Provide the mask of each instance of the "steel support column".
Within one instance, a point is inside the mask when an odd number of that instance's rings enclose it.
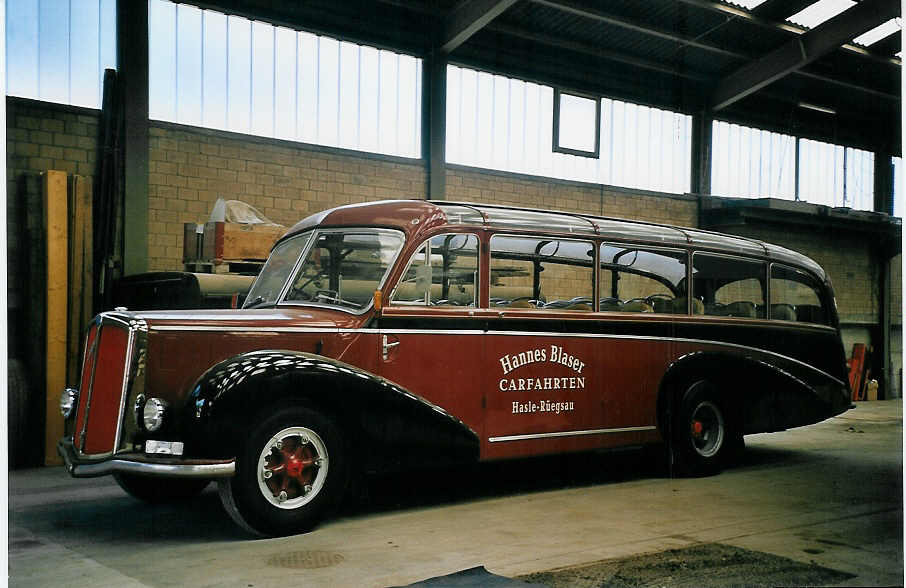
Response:
[[[424,59],[423,65],[422,136],[422,155],[426,163],[427,173],[427,183],[426,198],[430,200],[444,200],[446,183],[445,149],[446,101],[446,78],[447,62],[446,55],[435,52]]]
[[[690,189],[693,194],[711,195],[712,138],[712,120],[710,112],[704,111],[692,115],[691,161],[691,176]]]
[[[148,3],[143,1],[133,2],[117,0],[117,59],[124,114],[124,128],[123,147],[125,208],[124,217],[124,275],[147,272],[148,264],[149,132],[148,126],[149,112],[149,48]]]
[[[877,212],[883,212],[892,215],[893,211],[893,191],[894,183],[892,158],[889,153],[879,151],[875,152],[874,165],[874,210]]]

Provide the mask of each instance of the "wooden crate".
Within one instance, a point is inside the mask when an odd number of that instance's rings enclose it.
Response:
[[[266,259],[274,243],[288,230],[281,226],[258,225],[220,222],[210,222],[205,224],[203,240],[202,257],[206,260],[216,261],[229,260],[254,260],[261,261]]]
[[[201,259],[203,254],[203,234],[204,224],[190,223],[184,223],[184,239],[183,243],[184,247],[183,262],[192,262]]]

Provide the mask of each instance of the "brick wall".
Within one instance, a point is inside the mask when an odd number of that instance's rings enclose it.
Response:
[[[693,227],[697,225],[698,206],[694,197],[646,192],[585,183],[557,180],[450,165],[446,173],[447,189],[447,199],[452,200],[512,205],[577,212]]]
[[[332,149],[324,149],[221,132],[208,131],[158,123],[150,129],[149,222],[149,271],[182,269],[183,224],[187,222],[206,222],[217,198],[241,200],[257,208],[271,220],[288,227],[312,213],[342,204],[394,198],[424,198],[426,180],[423,166],[418,162],[401,158],[376,157]]]
[[[93,178],[95,171],[99,112],[95,110],[69,107],[8,97],[6,101],[7,199],[7,233],[8,285],[9,307],[16,308],[27,303],[28,294],[19,292],[25,270],[19,262],[24,258],[18,249],[25,245],[22,238],[26,213],[23,190],[23,174],[36,174],[51,169],[81,174]]]
[[[841,323],[860,324],[878,322],[878,266],[865,239],[845,233],[830,234],[803,227],[792,230],[788,227],[753,227],[748,226],[733,230],[733,233],[759,239],[797,251],[814,259],[827,271],[834,285]]]

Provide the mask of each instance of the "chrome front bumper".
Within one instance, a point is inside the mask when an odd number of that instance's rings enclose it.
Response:
[[[235,473],[235,460],[205,460],[155,457],[136,452],[118,453],[111,457],[94,461],[86,461],[79,458],[73,446],[72,438],[67,437],[58,442],[57,449],[64,461],[67,471],[74,477],[95,477],[118,472],[165,477],[211,478],[232,477]]]

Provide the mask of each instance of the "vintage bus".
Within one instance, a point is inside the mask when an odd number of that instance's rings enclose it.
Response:
[[[783,248],[742,237],[627,220],[488,205],[424,201],[386,201],[335,208],[303,219],[276,243],[241,310],[106,312],[95,318],[86,335],[80,390],[66,389],[60,403],[69,429],[58,447],[73,477],[113,474],[126,492],[151,502],[195,494],[216,478],[225,508],[244,529],[261,534],[291,534],[311,528],[343,496],[353,473],[623,447],[664,444],[675,472],[696,476],[715,472],[743,445],[743,435],[808,425],[841,413],[852,405],[832,286],[824,270],[811,259]]]

